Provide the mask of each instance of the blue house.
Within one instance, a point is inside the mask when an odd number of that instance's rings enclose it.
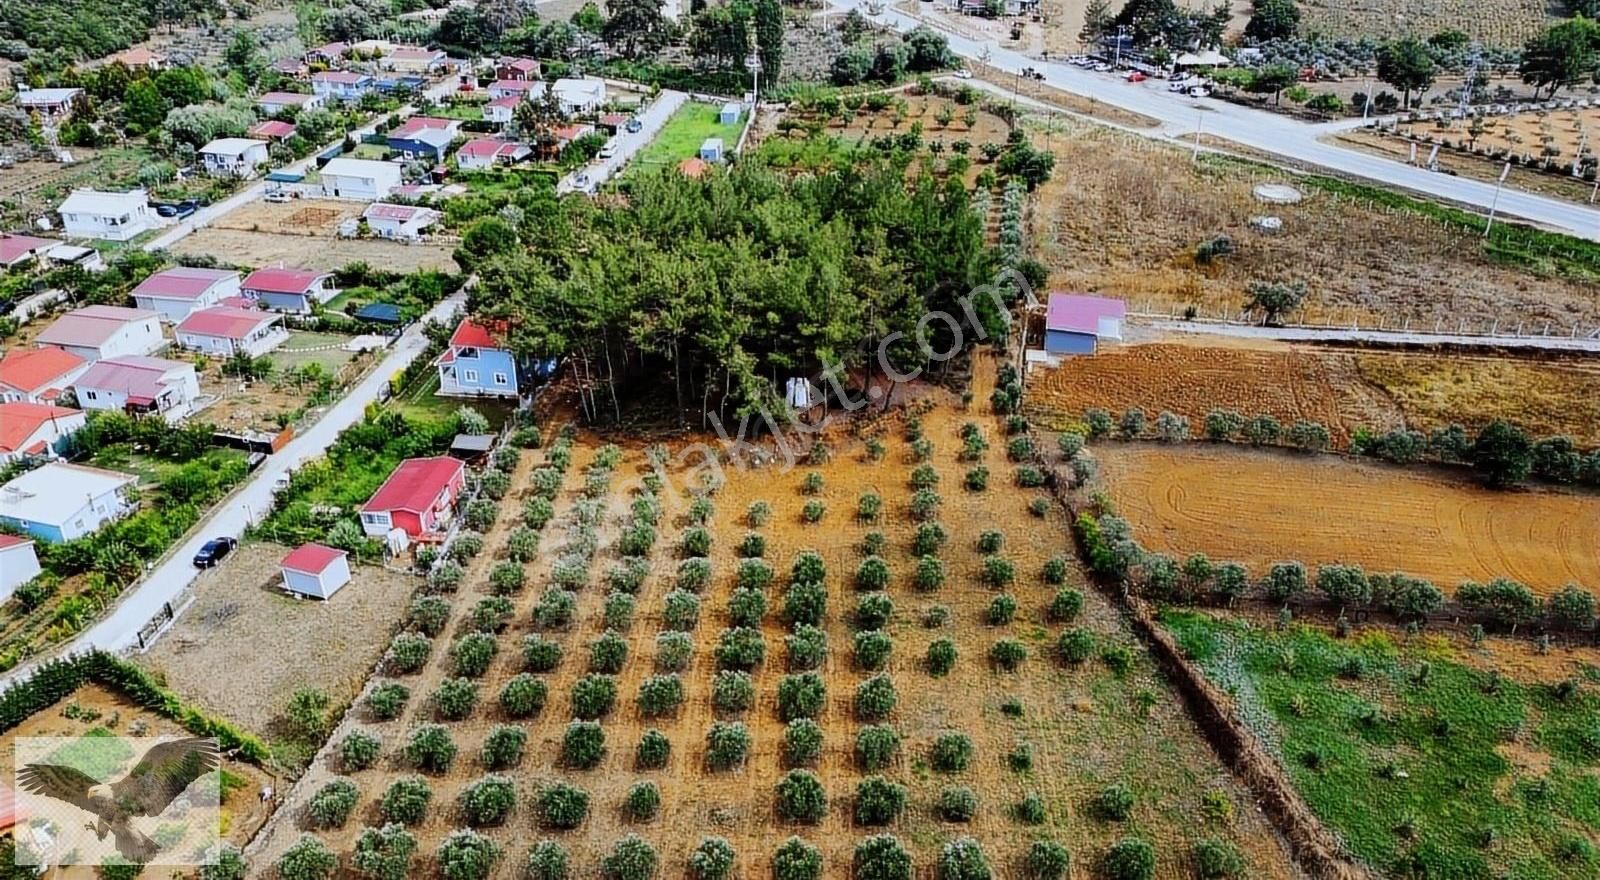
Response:
[[[459,120],[449,120],[430,117],[417,116],[410,118],[387,134],[387,146],[409,159],[442,162],[446,156],[450,145],[457,135],[461,124]]]
[[[468,318],[463,320],[453,333],[446,351],[434,362],[439,372],[440,387],[437,394],[447,396],[494,396],[517,397],[522,379],[515,354],[497,342],[489,328]]]
[[[108,522],[130,513],[137,505],[131,493],[138,478],[129,474],[55,461],[18,476],[0,488],[0,521],[44,541],[55,543],[70,541],[92,533]]]

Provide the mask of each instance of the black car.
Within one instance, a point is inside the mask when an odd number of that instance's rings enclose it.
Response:
[[[206,542],[193,558],[193,564],[198,568],[207,568],[217,565],[237,544],[236,539],[229,537],[219,537]]]

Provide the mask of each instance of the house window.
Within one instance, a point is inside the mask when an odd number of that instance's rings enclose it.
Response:
[[[465,358],[472,358],[474,359],[478,357],[478,350],[474,347],[463,347],[458,349],[458,357]]]
[[[87,390],[86,395],[87,399],[92,400],[97,400],[97,392],[93,390]]]
[[[463,380],[468,383],[476,383],[478,380],[478,374],[476,370],[463,370]]]
[[[494,384],[500,386],[504,386],[508,384],[508,378],[506,374],[502,372],[495,372],[493,375]]]

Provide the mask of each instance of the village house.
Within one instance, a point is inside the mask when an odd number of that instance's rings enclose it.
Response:
[[[25,112],[34,112],[51,119],[59,119],[70,115],[74,100],[84,92],[81,88],[30,88],[19,85],[16,97],[17,106]]]
[[[414,46],[395,46],[383,56],[379,63],[382,68],[399,72],[422,74],[434,74],[443,71],[449,64],[450,59],[445,51]]]
[[[487,94],[491,100],[514,98],[525,101],[541,97],[545,94],[547,84],[539,80],[496,80],[487,87]]]
[[[280,566],[285,590],[294,594],[326,600],[350,581],[351,577],[347,552],[317,543],[307,543],[293,550],[282,559]]]
[[[484,121],[504,126],[514,121],[516,108],[525,102],[525,97],[516,95],[494,99],[484,104],[482,108]]]
[[[54,458],[66,450],[70,436],[86,424],[85,414],[79,410],[41,403],[23,402],[0,403],[0,464],[24,458]]]
[[[494,138],[476,138],[463,145],[455,154],[457,165],[461,170],[482,170],[505,164],[514,164],[528,158],[532,152],[528,144]]]
[[[340,157],[331,160],[322,168],[320,176],[323,194],[329,197],[373,201],[380,200],[402,182],[402,168],[398,164],[379,161]]]
[[[166,56],[144,47],[132,47],[109,57],[108,63],[119,63],[131,71],[142,69],[152,71],[158,71],[164,69],[168,66]]]
[[[320,71],[311,76],[313,94],[326,100],[335,100],[348,103],[358,101],[366,94],[375,88],[374,78],[366,74],[350,71]]]
[[[383,203],[373,203],[364,211],[363,218],[372,234],[377,237],[408,241],[420,240],[423,231],[442,219],[442,213],[434,209],[425,207]]]
[[[1094,296],[1053,293],[1049,297],[1045,326],[1044,349],[1050,355],[1094,354],[1102,341],[1122,341],[1122,323],[1126,315],[1126,304],[1124,300]]]
[[[255,176],[259,167],[268,162],[268,144],[264,141],[245,138],[221,138],[209,142],[199,150],[202,167],[208,175],[216,177],[228,177],[244,179]]]
[[[88,361],[127,355],[149,355],[159,350],[167,343],[160,328],[160,315],[154,311],[114,306],[97,305],[76,309],[61,316],[37,337],[38,344],[57,346]]]
[[[444,352],[434,361],[439,373],[440,387],[437,393],[444,396],[489,396],[516,397],[519,392],[518,360],[511,351],[498,343],[488,328],[470,319],[465,319],[455,329]]]
[[[309,63],[317,63],[332,64],[341,60],[352,50],[348,42],[336,41],[308,50],[305,55],[305,60]]]
[[[271,63],[270,69],[283,76],[296,79],[305,78],[309,73],[309,66],[303,59],[294,57],[283,57]]]
[[[127,241],[156,226],[157,220],[148,203],[148,192],[142,188],[124,192],[110,192],[76,188],[58,208],[66,237],[123,241]]]
[[[579,139],[595,132],[595,126],[584,123],[573,123],[552,128],[551,134],[555,138],[557,149],[565,148],[566,146]]]
[[[9,534],[0,533],[0,603],[8,601],[18,588],[38,575],[41,570],[34,547],[34,540]]]
[[[131,294],[137,308],[157,312],[166,323],[180,322],[195,310],[216,305],[225,298],[240,295],[240,275],[237,271],[180,266],[154,273],[134,288]]]
[[[43,258],[50,249],[61,243],[57,240],[17,234],[0,233],[0,270],[15,271],[43,263]]]
[[[465,466],[461,461],[445,456],[404,460],[360,510],[364,532],[371,537],[385,537],[394,529],[400,529],[413,540],[440,533],[447,529],[453,516],[455,504],[465,484]]]
[[[226,357],[242,352],[252,357],[265,355],[288,339],[288,332],[282,325],[283,315],[256,309],[245,309],[228,306],[215,306],[190,313],[175,329],[176,342],[183,348]]]
[[[30,349],[13,349],[0,356],[0,401],[7,402],[19,401],[39,403],[50,403],[55,401],[89,365],[88,361],[66,350],[52,346]]]
[[[251,127],[247,132],[250,136],[271,142],[284,141],[294,136],[298,130],[294,124],[280,120],[265,120]]]
[[[332,298],[336,292],[330,284],[332,274],[280,268],[267,268],[252,272],[241,284],[242,295],[263,307],[277,311],[304,314],[311,312],[313,303],[322,303]]]
[[[200,395],[197,372],[191,363],[141,356],[125,356],[96,362],[74,381],[73,388],[78,404],[82,409],[121,412],[135,416],[159,415],[169,423],[176,423],[191,413]]]
[[[318,95],[276,91],[262,94],[257,100],[257,105],[262,114],[268,116],[276,116],[287,110],[297,111],[314,109],[322,105],[324,98]]]
[[[86,271],[103,271],[106,267],[103,259],[99,251],[91,247],[61,243],[51,248],[45,255],[53,266],[76,266]]]
[[[494,74],[497,80],[514,81],[531,81],[540,79],[542,71],[542,65],[538,60],[521,57],[503,59],[494,66]]]
[[[386,134],[388,146],[408,159],[418,159],[436,162],[443,161],[461,126],[461,121],[422,116],[412,116]]]
[[[562,113],[567,114],[592,112],[605,103],[607,92],[605,82],[601,79],[593,77],[565,78],[556,80],[551,87],[555,94]]]
[[[43,541],[54,543],[74,540],[94,532],[107,523],[132,512],[138,505],[129,498],[138,479],[130,474],[56,461],[26,472],[0,487],[0,520]]]

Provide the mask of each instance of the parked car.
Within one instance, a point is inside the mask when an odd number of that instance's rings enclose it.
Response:
[[[1188,95],[1193,98],[1206,98],[1211,94],[1207,88],[1200,86],[1196,86],[1189,89]]]
[[[1147,80],[1148,76],[1142,72],[1137,70],[1133,70],[1128,72],[1125,76],[1126,81],[1133,83],[1143,82]]]
[[[1103,73],[1112,71],[1114,67],[1110,64],[1105,62],[1101,62],[1094,65],[1093,69],[1094,71]]]
[[[617,148],[614,142],[607,142],[599,151],[597,155],[601,159],[611,159],[617,154]]]
[[[237,546],[237,540],[231,537],[219,537],[206,542],[193,558],[193,562],[196,567],[203,569],[215,566]]]
[[[290,191],[284,190],[268,190],[263,197],[264,201],[271,203],[288,203],[295,197]]]
[[[642,123],[637,119],[630,118],[624,126],[625,131],[629,133],[636,133],[642,130]]]
[[[591,179],[588,173],[584,172],[580,172],[576,176],[574,180],[575,185],[582,188],[588,185]]]
[[[963,68],[964,69],[959,69],[954,72],[954,77],[961,79],[970,79],[974,76],[970,70]]]

